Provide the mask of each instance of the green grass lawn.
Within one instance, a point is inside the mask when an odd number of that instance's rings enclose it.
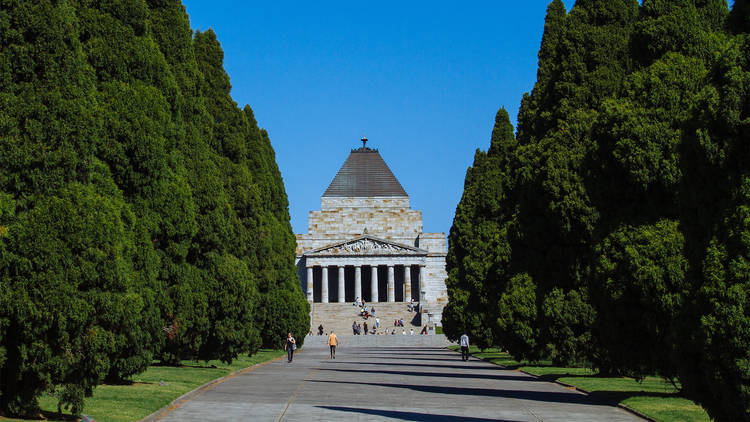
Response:
[[[471,347],[470,351],[472,355],[509,368],[521,370],[534,374],[551,381],[557,381],[577,387],[590,392],[592,396],[615,403],[620,403],[660,421],[669,422],[683,421],[706,422],[710,420],[706,412],[698,405],[691,401],[680,396],[675,386],[659,377],[648,377],[641,382],[636,381],[632,378],[618,377],[600,377],[591,368],[561,367],[553,366],[550,361],[530,362],[519,362],[515,360],[507,353],[494,349],[482,351],[475,347]],[[453,350],[458,350],[459,346],[451,346]]]
[[[251,357],[239,356],[230,366],[218,361],[183,361],[181,367],[153,366],[143,373],[133,376],[132,383],[124,385],[101,385],[96,388],[92,397],[86,399],[83,413],[93,418],[98,422],[116,422],[135,421],[143,418],[167,405],[176,398],[208,382],[234,372],[284,355],[284,351],[274,350],[262,350]],[[44,417],[49,420],[64,421],[76,420],[69,415],[57,413],[57,398],[50,396],[43,396],[40,401]],[[1,421],[22,421],[17,419],[7,419],[0,417]],[[168,385],[162,386],[162,380]]]

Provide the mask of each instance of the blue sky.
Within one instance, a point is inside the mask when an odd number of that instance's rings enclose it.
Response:
[[[320,198],[353,147],[360,147],[363,133],[370,139],[368,146],[378,149],[410,197],[412,208],[423,211],[424,231],[448,233],[463,189],[465,173],[477,148],[487,150],[496,111],[503,105],[509,110],[514,126],[522,94],[531,90],[536,79],[537,57],[548,1],[529,0],[521,2],[390,2],[272,2],[183,0],[194,29],[214,29],[225,52],[225,67],[232,81],[232,97],[241,105],[250,104],[261,127],[268,129],[289,198],[291,219],[295,233],[307,232],[307,211],[320,209]]]

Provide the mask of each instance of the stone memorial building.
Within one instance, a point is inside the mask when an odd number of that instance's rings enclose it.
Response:
[[[444,233],[424,233],[421,211],[411,209],[408,196],[377,150],[366,147],[367,138],[362,138],[363,146],[353,150],[322,196],[320,211],[309,211],[308,233],[297,234],[297,264],[302,287],[313,307],[318,303],[345,302],[351,304],[357,297],[370,303],[387,302],[409,302],[412,298],[421,304],[423,324],[440,324],[443,308],[447,301],[445,282],[447,275],[445,267],[446,242]]]

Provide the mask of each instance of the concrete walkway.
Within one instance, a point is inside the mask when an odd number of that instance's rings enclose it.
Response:
[[[160,421],[369,421],[394,420],[417,421],[442,421],[457,420],[473,422],[488,421],[636,421],[642,420],[622,409],[597,402],[585,395],[553,383],[540,381],[517,371],[505,370],[473,358],[467,362],[461,361],[459,354],[445,349],[412,347],[348,348],[344,344],[339,348],[336,359],[329,359],[327,348],[311,345],[296,355],[291,364],[285,358],[223,382],[197,395],[181,406],[162,417]]]

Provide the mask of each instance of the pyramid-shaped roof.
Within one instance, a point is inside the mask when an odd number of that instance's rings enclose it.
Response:
[[[353,150],[325,192],[323,197],[404,197],[408,196],[377,150],[364,147]]]

